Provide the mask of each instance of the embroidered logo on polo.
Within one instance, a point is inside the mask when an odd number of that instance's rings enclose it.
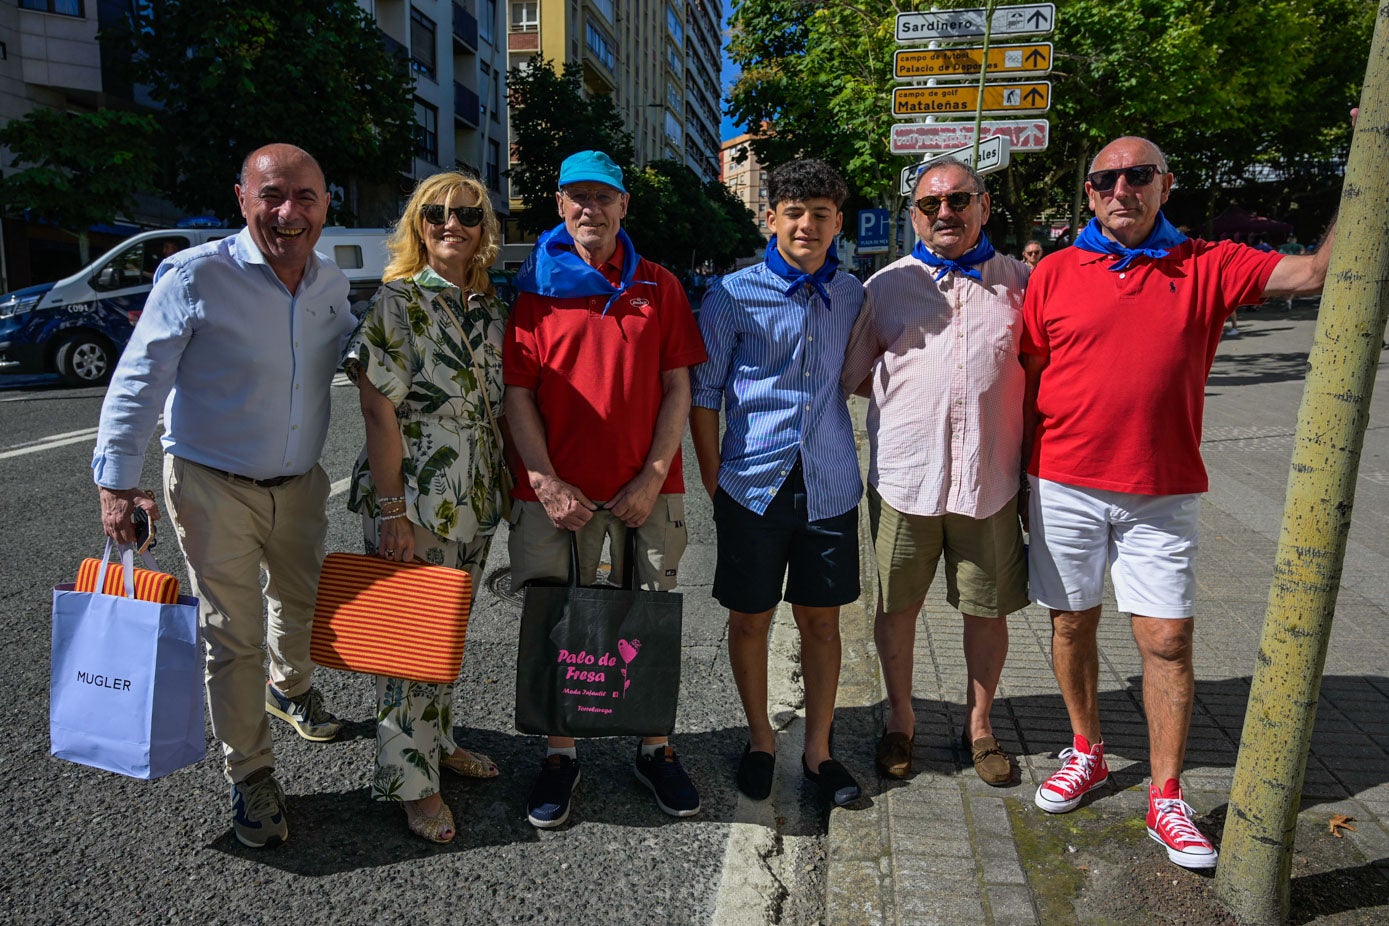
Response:
[[[651,304],[648,299],[638,297],[630,299],[630,305],[635,308],[642,308]]]

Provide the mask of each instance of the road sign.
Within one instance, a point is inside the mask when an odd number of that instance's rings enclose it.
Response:
[[[980,110],[978,88],[968,83],[932,87],[896,87],[893,94],[893,115],[900,116],[972,114]],[[1002,114],[1007,115],[1046,112],[1050,105],[1050,81],[1036,81],[1011,84],[985,84],[982,111],[987,114]]]
[[[907,197],[912,194],[921,171],[932,163],[943,158],[951,158],[974,167],[977,172],[984,174],[1007,167],[1009,160],[1010,145],[1006,136],[989,136],[980,143],[978,151],[978,163],[974,161],[975,149],[972,144],[958,149],[940,154],[904,169],[901,173],[900,186],[900,194]]]
[[[899,43],[907,43],[975,38],[985,36],[985,10],[980,8],[933,12],[898,13],[896,19],[896,38]],[[992,37],[1011,35],[1042,34],[1052,31],[1056,17],[1054,3],[1042,3],[1004,6],[995,8],[990,31]]]
[[[887,209],[862,209],[858,215],[858,239],[856,248],[857,254],[871,254],[886,253],[888,249],[889,227],[889,215]]]
[[[974,122],[957,122],[953,123],[902,123],[892,126],[890,136],[890,148],[893,154],[916,154],[951,151],[974,143]],[[1047,149],[1049,141],[1049,123],[1045,118],[998,121],[983,121],[980,134],[985,138],[1000,135],[1008,138],[1011,152],[1039,152]]]
[[[895,52],[894,65],[895,76],[899,81],[941,78],[978,77],[984,49],[975,47],[946,47],[937,49],[902,49]],[[989,49],[986,72],[988,76],[1015,78],[1044,75],[1050,72],[1053,46],[1049,43],[995,46]]]

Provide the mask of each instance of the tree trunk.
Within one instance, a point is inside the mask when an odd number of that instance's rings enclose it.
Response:
[[[1355,484],[1372,393],[1389,307],[1389,178],[1383,166],[1389,162],[1389,0],[1381,0],[1342,195],[1339,222],[1300,412],[1275,569],[1231,793],[1216,884],[1217,893],[1242,924],[1281,924],[1288,920],[1292,847],[1308,751],[1353,507]]]
[[[1080,232],[1080,227],[1082,223],[1083,210],[1086,204],[1086,198],[1084,186],[1089,161],[1088,152],[1088,146],[1082,145],[1078,153],[1077,164],[1077,172],[1070,224],[1069,243],[1073,244]]]

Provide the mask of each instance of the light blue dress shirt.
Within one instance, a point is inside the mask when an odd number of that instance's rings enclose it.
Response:
[[[802,285],[788,297],[785,281],[763,262],[725,277],[706,294],[698,319],[709,360],[692,369],[692,405],[724,411],[725,423],[718,483],[737,503],[762,515],[799,459],[807,490],[807,515],[812,521],[841,515],[858,505],[862,486],[852,424],[839,381],[849,337],[864,300],[863,286],[850,274],[837,272],[828,286],[832,309],[828,308],[810,286]]]
[[[116,369],[103,404],[92,466],[96,484],[111,489],[128,489],[138,485],[146,448],[163,405],[166,432],[161,441],[166,452],[190,461],[254,479],[304,474],[318,461],[326,436],[330,411],[330,388],[343,347],[357,323],[349,308],[347,277],[322,255],[311,255],[296,294],[291,295],[269,266],[245,228],[237,235],[181,252],[162,262],[142,316]]]

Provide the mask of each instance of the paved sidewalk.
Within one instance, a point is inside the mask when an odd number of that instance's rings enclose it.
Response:
[[[963,718],[964,672],[959,616],[946,602],[940,576],[918,624],[914,691],[917,717],[914,778],[905,782],[872,781],[868,807],[832,813],[830,825],[827,921],[833,924],[879,923],[894,926],[931,923],[1027,924],[1066,921],[1055,903],[1054,859],[1039,860],[1035,831],[1066,841],[1068,817],[1048,817],[1031,805],[1036,786],[1059,765],[1055,752],[1070,745],[1068,723],[1050,666],[1050,625],[1046,612],[1034,606],[1010,617],[1011,648],[992,717],[995,732],[1020,765],[1021,783],[999,790],[981,783],[958,746]],[[1196,645],[1197,699],[1183,780],[1188,800],[1200,814],[1222,810],[1227,801],[1276,548],[1296,418],[1315,321],[1314,301],[1302,301],[1292,310],[1241,312],[1242,337],[1223,341],[1207,389],[1203,450],[1212,486],[1202,505]],[[1303,818],[1314,817],[1323,831],[1330,814],[1346,813],[1357,820],[1348,840],[1366,862],[1381,904],[1389,894],[1389,639],[1389,419],[1389,363],[1382,363],[1358,481],[1355,511],[1303,795]],[[1103,815],[1140,821],[1146,805],[1147,743],[1142,714],[1139,659],[1126,619],[1116,612],[1110,589],[1101,626],[1101,709],[1114,783],[1090,806]],[[845,615],[845,679],[841,707],[857,708],[848,738],[855,769],[869,770],[883,715],[881,685],[871,638],[871,612]],[[1175,885],[1181,873],[1134,823],[1153,866],[1168,866]],[[865,559],[865,601],[874,596],[875,575]],[[1077,885],[1098,875],[1081,870]]]

